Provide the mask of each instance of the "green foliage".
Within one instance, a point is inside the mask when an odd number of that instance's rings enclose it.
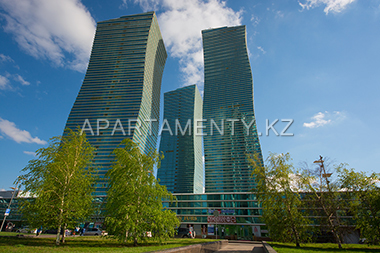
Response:
[[[298,247],[300,242],[309,241],[309,235],[307,232],[307,225],[311,223],[307,218],[303,216],[302,210],[303,204],[297,183],[298,181],[297,172],[290,162],[290,154],[275,154],[271,153],[266,160],[266,167],[255,161],[258,159],[250,159],[254,169],[253,173],[256,179],[257,187],[256,185],[257,196],[263,208],[263,218],[268,227],[271,238],[278,241],[285,242],[295,242]]]
[[[338,246],[342,249],[343,235],[347,230],[347,226],[355,225],[361,231],[361,237],[366,238],[368,243],[377,245],[380,241],[380,204],[379,173],[373,173],[369,175],[363,172],[356,172],[352,169],[347,169],[347,164],[342,164],[331,166],[326,165],[322,157],[316,161],[318,168],[315,172],[305,168],[301,173],[293,168],[289,162],[290,158],[289,154],[270,154],[267,159],[265,168],[252,159],[257,185],[257,195],[263,208],[263,218],[268,226],[271,238],[280,242],[301,241],[307,237],[306,228],[313,232],[310,227],[304,226],[312,223],[306,217],[314,216],[313,223],[317,224],[322,233],[331,232]],[[355,217],[352,220],[346,217]]]
[[[344,226],[349,225],[347,219],[341,219],[345,216],[349,216],[349,208],[350,202],[349,197],[342,187],[343,187],[339,179],[340,172],[348,165],[343,163],[325,168],[324,161],[320,156],[320,160],[314,161],[320,165],[315,174],[305,170],[303,173],[303,181],[306,191],[310,193],[306,196],[309,197],[309,205],[314,215],[320,217],[317,222],[322,230],[326,230],[334,235],[334,238],[339,247],[342,248],[344,228]]]
[[[162,157],[156,152],[152,152],[148,155],[142,154],[136,144],[129,139],[125,139],[120,145],[120,147],[114,150],[115,160],[112,168],[107,172],[109,187],[107,194],[106,212],[107,216],[106,219],[107,229],[110,234],[125,242],[132,238],[136,246],[138,242],[147,240],[146,232],[151,231],[154,239],[161,241],[173,236],[175,232],[175,227],[179,225],[179,221],[174,213],[169,210],[163,210],[162,198],[172,198],[172,195],[167,191],[165,186],[159,185],[153,174],[155,164],[158,168]]]
[[[73,226],[89,217],[92,212],[92,199],[91,195],[95,178],[94,172],[91,166],[94,149],[88,142],[84,134],[82,135],[80,129],[75,132],[69,129],[63,137],[55,137],[51,138],[49,147],[37,150],[37,159],[31,160],[28,164],[22,171],[27,173],[19,177],[24,188],[24,193],[28,193],[37,198],[30,200],[26,200],[21,203],[20,209],[23,217],[27,219],[31,226],[36,227],[53,228],[59,230],[68,226]],[[59,244],[59,234],[57,234],[57,244]]]
[[[350,200],[350,212],[355,216],[356,226],[361,231],[361,237],[366,238],[368,243],[373,244],[379,244],[380,240],[380,190],[378,186],[379,180],[379,173],[373,173],[369,176],[362,172],[356,172],[352,169],[341,168],[339,171],[339,180],[341,187],[346,193]]]

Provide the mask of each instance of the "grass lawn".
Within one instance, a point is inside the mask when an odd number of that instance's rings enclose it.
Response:
[[[322,243],[317,243],[301,244],[301,248],[296,248],[294,244],[287,243],[267,242],[279,253],[302,253],[304,252],[321,253],[340,252],[349,253],[380,252],[380,246],[376,245],[377,246],[371,246],[364,244],[342,244],[343,249],[339,249],[337,244],[326,243],[320,244]]]
[[[55,237],[36,237],[29,234],[22,234],[25,236],[17,236],[17,233],[8,233],[0,232],[0,252],[29,252],[33,253],[64,252],[145,252],[185,246],[195,244],[210,242],[217,240],[199,239],[187,239],[177,238],[168,240],[166,245],[162,245],[152,242],[148,242],[145,244],[137,247],[133,247],[133,244],[123,244],[111,238],[93,236],[79,237],[67,237],[65,245],[55,246]]]

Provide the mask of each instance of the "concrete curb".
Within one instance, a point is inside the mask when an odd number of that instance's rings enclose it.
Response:
[[[263,246],[266,253],[277,253],[266,241],[262,241]]]
[[[228,240],[229,243],[240,243],[255,244],[259,244],[262,242],[260,241],[252,241],[238,240]]]
[[[211,253],[220,249],[228,244],[228,240],[220,240],[222,241],[211,242],[199,244],[197,244],[181,247],[174,248],[158,251],[154,251],[152,252],[159,253],[157,252],[164,253],[175,253],[179,252],[184,253]]]

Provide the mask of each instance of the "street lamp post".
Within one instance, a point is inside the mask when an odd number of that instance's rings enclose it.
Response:
[[[313,162],[319,164],[320,168],[320,183],[322,186],[322,178],[325,178],[327,186],[329,189],[329,185],[330,181],[329,182],[328,178],[331,177],[332,173],[326,173],[326,170],[325,170],[323,157],[320,154],[320,159]]]
[[[213,214],[215,218],[215,227],[214,232],[216,236],[216,240],[217,238],[217,217],[219,216],[219,212],[216,210],[214,210]]]
[[[10,210],[10,207],[16,191],[17,189],[18,184],[17,183],[16,187],[9,187],[14,190],[13,191],[12,196],[8,205],[7,210]],[[4,214],[4,218],[2,222],[1,229],[0,227],[0,232],[2,231],[6,218],[9,214],[5,213]]]

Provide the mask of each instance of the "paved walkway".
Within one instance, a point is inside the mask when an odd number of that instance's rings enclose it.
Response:
[[[265,253],[264,247],[263,247],[262,243],[236,242],[229,242],[227,246],[224,247],[217,251],[215,252],[222,253]]]

